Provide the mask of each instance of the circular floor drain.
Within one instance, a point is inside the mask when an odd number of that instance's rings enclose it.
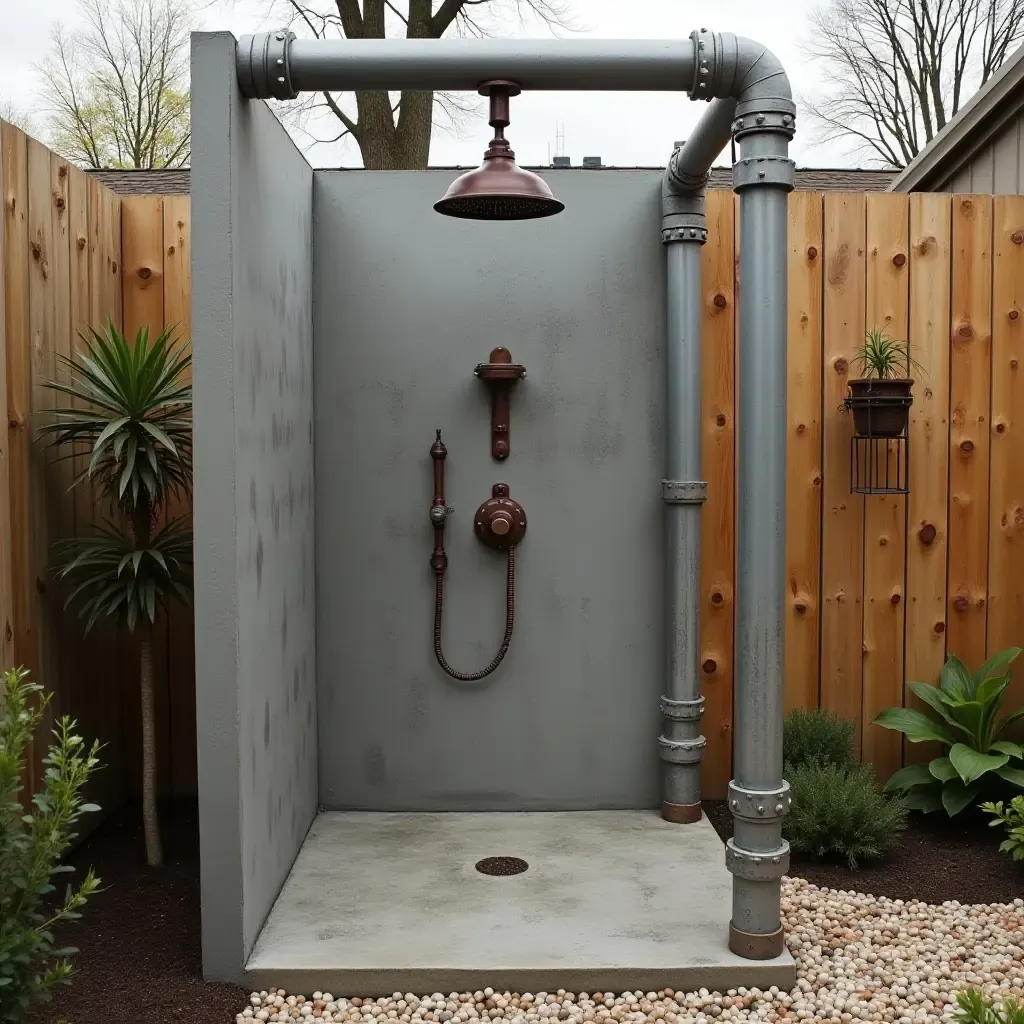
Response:
[[[485,858],[477,862],[475,867],[478,872],[494,876],[508,876],[525,872],[529,865],[525,860],[516,857],[501,856]]]

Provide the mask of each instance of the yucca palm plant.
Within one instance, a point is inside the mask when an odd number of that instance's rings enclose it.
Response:
[[[80,345],[70,358],[60,357],[61,378],[45,383],[64,400],[48,412],[39,437],[66,459],[87,458],[86,466],[74,477],[72,488],[90,482],[98,503],[108,514],[90,535],[60,541],[58,575],[70,585],[65,606],[78,606],[87,632],[104,617],[117,620],[139,635],[139,670],[143,743],[143,812],[148,863],[158,865],[162,858],[156,803],[156,736],[153,685],[152,628],[162,607],[172,598],[190,600],[192,535],[187,516],[168,518],[168,503],[176,494],[185,497],[192,491],[191,352],[165,329],[152,341],[147,327],[139,330],[132,344],[109,320],[101,333],[93,329],[79,335]]]

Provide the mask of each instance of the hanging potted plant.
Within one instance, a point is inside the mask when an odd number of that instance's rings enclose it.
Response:
[[[890,338],[883,330],[876,328],[867,331],[865,342],[856,352],[853,361],[864,376],[847,381],[849,394],[845,404],[853,410],[855,434],[877,438],[893,438],[901,436],[906,429],[914,381],[910,376],[910,368],[918,365],[910,358],[908,342]]]

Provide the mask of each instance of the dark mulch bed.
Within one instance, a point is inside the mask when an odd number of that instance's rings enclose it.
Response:
[[[161,808],[166,863],[161,869],[147,869],[139,811],[129,808],[102,825],[71,858],[78,878],[92,864],[105,890],[94,897],[83,911],[83,918],[60,938],[82,950],[75,958],[75,974],[71,987],[61,989],[53,1002],[32,1017],[32,1024],[140,1024],[178,1024],[231,1024],[247,1002],[247,992],[232,985],[203,983],[201,970],[198,832],[195,806]]]
[[[964,903],[984,903],[1007,902],[1024,895],[1024,863],[1011,861],[1010,856],[997,852],[1002,832],[989,828],[987,819],[979,813],[965,812],[952,821],[943,815],[912,813],[909,817],[907,830],[896,842],[882,862],[862,865],[854,872],[844,864],[816,863],[793,854],[790,873],[823,887],[858,891],[895,899],[917,899],[933,903],[954,900]],[[732,836],[732,818],[724,801],[705,801],[705,811],[723,840]]]

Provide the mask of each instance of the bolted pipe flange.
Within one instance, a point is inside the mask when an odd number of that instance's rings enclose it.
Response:
[[[784,134],[790,139],[795,135],[796,117],[796,105],[790,98],[782,96],[760,96],[737,103],[732,129],[734,136],[737,140],[748,134],[767,131]]]
[[[783,781],[782,786],[771,790],[750,790],[740,786],[734,781],[730,781],[728,788],[728,800],[729,808],[734,817],[759,822],[769,822],[783,818],[789,812],[791,805],[791,792],[788,782]]]
[[[687,227],[672,226],[662,228],[661,237],[663,244],[682,242],[694,242],[698,244],[706,244],[708,236],[707,228],[693,226]]]
[[[718,96],[728,95],[732,92],[737,68],[738,49],[735,35],[731,33],[717,33],[701,28],[690,33],[694,48],[694,78],[689,94],[691,100],[710,100]]]
[[[693,700],[674,700],[665,696],[661,697],[661,713],[664,718],[677,721],[699,720],[704,713],[705,699],[701,696]]]
[[[291,43],[296,37],[294,33],[284,29],[274,31],[243,36],[236,45],[236,63],[238,82],[243,96],[250,98],[288,100],[297,98],[300,93],[292,87],[289,56]]]
[[[702,761],[706,740],[703,736],[688,740],[671,740],[664,736],[658,736],[659,757],[664,761],[677,764],[693,764]]]
[[[733,167],[734,190],[738,192],[757,185],[770,185],[785,188],[788,192],[794,188],[795,176],[795,165],[792,160],[781,156],[757,156],[738,159]]]
[[[726,868],[735,876],[754,882],[765,882],[779,879],[788,872],[790,859],[790,846],[784,839],[779,847],[770,851],[750,851],[737,847],[734,840],[730,838],[726,844]]]
[[[707,497],[707,481],[684,481],[662,480],[662,501],[667,504],[703,504]]]

